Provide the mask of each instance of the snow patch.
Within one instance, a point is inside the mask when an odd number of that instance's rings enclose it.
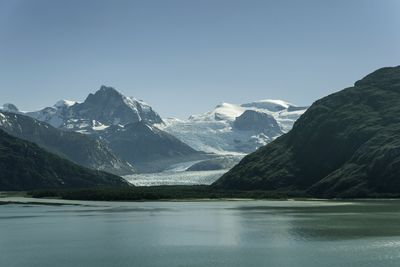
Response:
[[[57,104],[54,104],[54,107],[58,108],[69,107],[74,105],[78,103],[77,101],[65,100],[60,100],[55,103]]]

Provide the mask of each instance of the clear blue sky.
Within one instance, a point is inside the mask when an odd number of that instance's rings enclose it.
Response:
[[[163,117],[172,116],[183,118],[189,115],[207,111],[220,102],[240,103],[267,98],[283,99],[301,105],[311,104],[314,100],[350,85],[355,81],[378,67],[400,65],[400,1],[396,0],[307,0],[275,0],[158,0],[127,1],[75,0],[0,0],[0,103],[11,102],[24,110],[32,110],[53,104],[60,99],[83,100],[87,94],[96,90],[103,84],[113,86],[124,93],[144,100],[152,105]]]

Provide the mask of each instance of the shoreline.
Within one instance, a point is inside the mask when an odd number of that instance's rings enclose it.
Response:
[[[289,202],[298,203],[315,203],[327,205],[350,205],[355,204],[354,201],[361,201],[367,199],[362,199],[358,200],[354,199],[353,200],[347,199],[329,199],[307,198],[282,198],[278,199],[274,198],[268,199],[244,198],[198,198],[176,199],[139,200],[77,200],[57,198],[35,198],[27,195],[21,196],[22,195],[17,196],[14,194],[7,196],[0,191],[0,206],[5,205],[34,205],[57,206],[78,206],[87,207],[91,206],[104,207],[120,204],[126,205],[127,204],[150,203],[209,203],[216,202],[214,203],[231,202],[260,202],[282,202],[291,203]],[[377,199],[368,199],[371,200],[379,200]],[[383,200],[390,200],[388,199],[380,199]]]
[[[24,191],[0,191],[0,205],[15,204],[38,205],[78,205],[82,206],[95,204],[120,203],[142,203],[147,202],[151,203],[158,202],[199,202],[249,202],[266,201],[299,202],[304,201],[308,202],[343,203],[369,201],[400,201],[400,198],[386,197],[376,198],[372,197],[360,198],[323,198],[292,196],[286,195],[282,192],[246,191],[196,191],[196,186],[194,191],[186,190],[181,190],[191,188],[186,186],[170,187],[157,187],[157,189],[164,189],[159,192],[155,190],[148,191],[150,187],[143,188],[139,188],[139,191],[122,191],[116,188],[90,189],[60,190],[54,190],[34,191],[30,192]]]

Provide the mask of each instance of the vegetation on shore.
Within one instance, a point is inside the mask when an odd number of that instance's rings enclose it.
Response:
[[[237,198],[244,199],[282,199],[292,197],[298,197],[303,195],[301,193],[295,194],[296,193],[287,194],[283,192],[253,191],[227,190],[223,190],[215,189],[209,186],[203,185],[193,185],[189,186],[183,185],[174,185],[172,186],[160,186],[138,187],[131,187],[127,188],[115,187],[88,188],[82,189],[60,189],[38,190],[28,192],[29,195],[35,198],[57,198],[73,200],[113,201],[130,201],[153,200],[179,200],[202,199],[233,199]]]
[[[162,201],[166,200],[207,200],[230,199],[252,199],[256,200],[267,199],[294,199],[313,198],[314,196],[303,191],[292,191],[288,192],[282,191],[244,190],[229,190],[217,189],[213,187],[205,185],[170,185],[166,186],[130,187],[104,187],[94,188],[72,189],[50,189],[30,191],[26,195],[35,198],[55,198],[69,200],[111,201],[154,201],[158,200]],[[373,193],[362,197],[371,199],[382,198],[400,198],[400,194],[394,194],[392,193],[382,194]],[[352,197],[343,197],[343,199],[348,199]]]

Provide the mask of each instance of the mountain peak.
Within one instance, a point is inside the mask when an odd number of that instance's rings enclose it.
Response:
[[[247,107],[254,108],[265,109],[273,112],[280,111],[286,109],[288,109],[290,107],[296,107],[296,106],[288,102],[282,100],[268,99],[263,99],[265,100],[254,101],[254,102],[242,104],[241,107]]]
[[[360,80],[355,83],[355,86],[375,86],[386,87],[391,88],[399,86],[400,82],[400,66],[395,66],[397,67],[387,67],[381,68],[369,74]]]
[[[112,94],[119,95],[123,95],[120,92],[113,87],[104,85],[103,84],[100,88],[95,94],[101,93]]]
[[[131,97],[127,97],[114,88],[109,86],[102,85],[95,93],[90,93],[87,97],[84,102],[78,102],[66,100],[60,100],[52,107],[45,108],[39,111],[27,113],[30,116],[41,121],[47,122],[57,128],[61,127],[65,127],[69,129],[79,129],[80,132],[98,131],[98,124],[102,128],[113,125],[122,125],[143,120],[147,123],[152,124],[163,122],[161,118],[149,105],[144,102]]]
[[[90,94],[83,103],[73,107],[76,115],[77,114],[91,120],[95,120],[106,125],[116,125],[120,124],[122,125],[143,120],[149,123],[160,123],[163,121],[156,112],[154,112],[150,106],[143,102],[130,97],[127,97],[113,87],[102,85],[98,91],[93,94]]]
[[[127,97],[113,87],[102,85],[99,90],[98,90],[94,93],[90,93],[84,102],[84,103],[99,106],[99,107],[104,106],[110,106],[117,107],[123,105],[126,101]]]
[[[3,109],[2,110],[4,111],[18,113],[19,111],[17,107],[13,104],[9,103],[7,103],[3,105]]]
[[[99,101],[102,102],[106,102],[118,100],[116,101],[122,101],[124,97],[123,94],[114,88],[109,86],[102,85],[99,90],[97,90],[94,94],[90,93],[86,99],[85,102],[93,102],[98,103]]]
[[[68,100],[59,100],[59,102],[58,100],[54,106],[55,107],[60,108],[65,107],[69,107],[74,105],[79,102]]]

